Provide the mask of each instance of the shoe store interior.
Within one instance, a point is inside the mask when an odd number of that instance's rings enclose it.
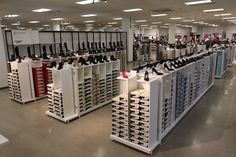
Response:
[[[0,157],[133,157],[236,157],[236,54],[236,0],[230,0],[102,0],[0,0]]]

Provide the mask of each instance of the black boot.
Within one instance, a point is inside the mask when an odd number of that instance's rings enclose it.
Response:
[[[103,52],[107,52],[107,49],[104,42],[102,44],[103,48]]]
[[[15,61],[16,59],[14,54],[11,54],[11,58],[10,61]]]
[[[68,64],[71,65],[72,65],[73,61],[73,59],[71,58],[68,59]]]
[[[63,53],[62,43],[59,43],[60,53]]]
[[[155,75],[163,75],[163,73],[158,72],[153,66],[152,71],[153,72],[157,74]]]
[[[57,70],[59,70],[63,69],[64,63],[62,62],[60,62],[58,66]]]
[[[49,68],[53,68],[57,66],[55,65],[57,65],[55,61],[52,61],[50,64]]]
[[[109,59],[108,61],[107,56],[104,56],[103,59],[104,61],[109,62]]]
[[[46,50],[46,46],[44,44],[43,49],[43,59],[49,59],[47,56]]]
[[[169,71],[173,71],[175,69],[170,68],[165,62],[164,64],[164,68],[165,68]]]
[[[21,63],[22,61],[22,59],[20,55],[18,58],[18,63]]]
[[[28,57],[31,58],[31,51],[30,46],[27,47]]]
[[[145,81],[149,81],[149,74],[146,70],[144,78]]]
[[[54,53],[53,52],[53,46],[51,45],[50,44],[49,48],[51,55],[52,57]]]
[[[20,57],[19,52],[19,48],[17,47],[19,46],[15,47],[15,52],[16,58],[19,58]]]
[[[112,61],[116,61],[117,60],[112,54],[110,57],[111,62]]]
[[[64,46],[67,53],[69,50],[66,42],[64,42]]]

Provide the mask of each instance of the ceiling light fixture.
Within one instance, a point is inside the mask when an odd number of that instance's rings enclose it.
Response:
[[[12,18],[19,17],[21,15],[14,14],[10,14],[8,15],[4,15],[5,18]]]
[[[13,23],[10,25],[17,26],[21,25],[18,21],[17,23]]]
[[[124,18],[113,18],[113,20],[122,20]]]
[[[46,27],[49,27],[51,25],[46,24],[42,26]]]
[[[136,20],[135,22],[139,23],[148,21],[146,20]]]
[[[108,24],[112,25],[119,24],[117,22],[109,22]]]
[[[213,12],[224,11],[224,9],[222,8],[218,8],[220,9],[215,9],[203,10],[203,12]]]
[[[86,15],[81,15],[81,17],[93,17],[98,15],[95,14],[84,14]]]
[[[32,10],[32,12],[39,12],[37,13],[47,12],[51,11],[51,9],[43,8],[38,9]]]
[[[152,24],[161,24],[163,22],[152,22]]]
[[[136,8],[132,9],[128,9],[122,11],[124,12],[131,12],[142,11],[144,9],[139,8]]]
[[[183,20],[183,22],[194,22],[196,20]]]
[[[53,18],[50,20],[57,21],[64,20],[64,18]]]
[[[168,26],[160,26],[160,28],[168,28]]]
[[[214,16],[218,17],[221,16],[231,16],[233,14],[229,13],[226,13],[222,14],[215,14]]]
[[[170,20],[180,20],[184,17],[172,17],[174,18],[170,18]]]
[[[167,14],[153,14],[150,16],[154,17],[158,17],[167,16]]]
[[[41,22],[39,21],[29,21],[28,23],[34,24],[39,23]]]
[[[221,19],[223,19],[223,20],[236,19],[236,17],[226,17]]]
[[[75,2],[77,4],[84,5],[98,3],[96,2],[101,2],[101,0],[85,0],[81,1]]]
[[[185,2],[185,5],[189,5],[189,6],[193,5],[197,5],[206,4],[212,3],[212,0],[199,0],[201,1],[197,1]]]
[[[96,21],[91,20],[89,21],[84,21],[84,23],[92,23]]]
[[[167,26],[171,25],[168,23],[163,24],[166,26]]]

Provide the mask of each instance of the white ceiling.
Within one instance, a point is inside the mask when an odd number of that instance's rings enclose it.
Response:
[[[50,18],[58,17],[62,17],[70,21],[74,25],[84,26],[86,24],[82,21],[89,20],[95,20],[95,26],[105,26],[108,22],[112,22],[114,20],[111,18],[122,17],[131,17],[137,20],[147,20],[147,22],[137,24],[149,24],[149,25],[153,22],[160,21],[164,23],[172,23],[170,22],[182,23],[181,20],[169,20],[169,18],[174,17],[184,17],[184,19],[193,19],[196,21],[202,21],[215,24],[226,25],[230,23],[223,20],[219,17],[214,16],[215,12],[213,13],[203,13],[202,10],[207,9],[223,8],[226,10],[218,13],[232,13],[232,16],[236,16],[236,0],[214,0],[213,4],[193,6],[188,6],[184,5],[184,2],[192,0],[110,0],[106,3],[102,2],[86,5],[78,5],[74,3],[80,0],[0,0],[0,18],[7,14],[18,14],[21,16],[16,18],[10,19],[3,19],[2,24],[7,24],[13,23],[17,21],[21,21],[22,26],[31,27],[42,27],[43,24],[52,24],[53,22]],[[152,10],[163,9],[167,9],[165,8],[173,9],[173,12],[168,13],[167,12],[168,16],[162,17],[151,17],[150,15],[154,13]],[[33,13],[32,9],[47,8],[52,9],[52,12],[44,13]],[[122,12],[123,9],[141,8],[144,10],[139,12],[128,13]],[[89,14],[94,13],[98,15],[97,17],[93,17],[85,18],[79,16],[85,14]],[[42,21],[38,24],[30,24],[27,22],[32,20],[37,20]],[[121,20],[119,23],[113,27],[117,27],[121,25]]]

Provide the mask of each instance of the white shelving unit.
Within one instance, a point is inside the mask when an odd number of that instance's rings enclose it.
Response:
[[[232,67],[233,66],[233,62],[235,57],[235,45],[231,45],[230,48],[229,62],[229,65],[227,66]]]
[[[136,76],[132,70],[133,77],[131,74],[127,80],[119,76],[120,86],[120,91],[122,94],[113,99],[112,111],[113,115],[112,120],[113,120],[112,127],[113,128],[111,138],[112,139],[149,154],[152,154],[153,150],[161,143],[163,139],[177,124],[196,104],[201,98],[214,84],[214,79],[216,63],[216,54],[212,54],[189,64],[172,72],[159,76],[149,73],[149,81],[144,81],[144,77],[143,73],[138,73]]]
[[[228,48],[220,50],[217,50],[216,53],[217,53],[216,68],[215,78],[219,78],[218,79],[222,78],[223,75],[229,70],[229,66],[227,66],[231,63],[229,63],[230,53],[230,49],[228,46]]]
[[[116,80],[116,76],[120,73],[120,61],[119,60],[115,61],[112,61],[104,63],[93,64],[85,66],[77,67],[69,67],[68,69],[64,69],[60,70],[52,69],[53,75],[53,84],[48,86],[48,90],[53,89],[53,92],[49,92],[49,109],[46,114],[60,120],[64,122],[68,122],[73,119],[81,116],[92,111],[110,103],[111,103],[113,96],[113,86],[118,88],[118,84]],[[54,98],[54,92],[59,90],[61,93],[61,112],[63,109],[63,114],[58,114],[54,112],[51,112],[52,104],[56,103],[50,100]],[[114,93],[114,94],[118,94],[117,93],[116,89]],[[114,72],[114,78],[113,75],[113,70]]]

